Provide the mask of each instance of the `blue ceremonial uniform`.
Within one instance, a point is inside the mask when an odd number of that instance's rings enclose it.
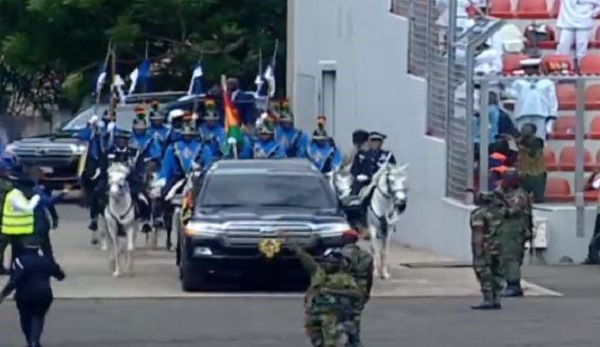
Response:
[[[205,142],[205,144],[209,145],[213,155],[217,156],[221,156],[221,147],[227,143],[226,135],[223,126],[217,124],[213,126],[210,126],[206,124],[200,125],[200,132]]]
[[[327,173],[333,170],[334,171],[338,170],[342,164],[343,158],[339,150],[331,145],[330,141],[327,141],[320,144],[312,140],[307,150],[308,157],[316,169],[323,173]]]
[[[372,174],[374,174],[384,165],[388,163],[391,164],[396,165],[396,160],[394,156],[390,151],[386,150],[378,149],[380,150],[370,150],[369,153],[371,165],[375,165],[371,169]]]
[[[305,134],[302,130],[294,128],[286,129],[281,126],[278,126],[275,133],[275,137],[276,141],[280,143],[284,148],[286,152],[286,157],[307,158],[307,150],[310,140],[307,134]]]
[[[179,141],[175,143],[167,149],[163,162],[159,178],[164,179],[168,182],[176,179],[180,179],[186,176],[191,171],[193,162],[196,162],[204,168],[208,167],[212,162],[212,154],[210,148],[197,140],[193,140],[189,141]]]
[[[162,149],[157,139],[151,135],[149,131],[144,132],[146,133],[140,134],[134,133],[131,138],[130,142],[130,146],[136,149],[139,153],[139,158],[143,164],[149,161],[154,160],[160,161],[162,157]]]
[[[151,124],[147,131],[156,140],[158,144],[161,148],[162,154],[166,149],[166,144],[167,142],[170,129],[171,128],[166,125],[162,124],[159,126]]]
[[[266,141],[259,139],[253,145],[253,158],[258,159],[279,159],[286,158],[285,150],[282,145],[272,138]]]
[[[0,300],[4,299],[14,291],[16,291],[15,296],[16,305],[19,312],[21,328],[29,346],[41,346],[40,341],[44,326],[45,317],[53,301],[53,294],[50,281],[53,276],[60,281],[65,278],[65,274],[58,264],[50,257],[43,255],[39,255],[38,248],[32,249],[26,247],[21,253],[12,263],[12,276],[0,294]]]

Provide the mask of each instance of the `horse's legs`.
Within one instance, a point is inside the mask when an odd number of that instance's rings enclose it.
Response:
[[[99,216],[98,221],[98,232],[100,233],[101,243],[101,250],[105,252],[108,248],[108,229],[107,224],[106,217],[102,216]]]
[[[109,222],[107,219],[108,230],[107,234],[110,239],[112,254],[112,258],[114,263],[113,272],[113,277],[120,277],[121,273],[120,264],[120,245],[118,233],[118,226],[116,221],[112,220]]]
[[[370,247],[373,258],[374,264],[374,276],[379,276],[379,272],[380,268],[378,262],[379,262],[379,258],[378,257],[380,253],[377,243],[378,241],[376,236],[377,232],[376,228],[375,227],[372,223],[368,222],[367,225],[367,230],[369,231],[370,239]]]
[[[133,224],[128,227],[126,232],[127,238],[127,263],[126,270],[128,274],[133,275],[133,269],[134,255],[136,236],[136,231],[137,225],[134,221]]]
[[[392,232],[391,232],[390,228],[394,228],[394,226],[388,226],[385,234],[382,238],[382,244],[381,248],[380,257],[381,275],[382,279],[389,279],[390,277],[387,264],[387,257],[389,249],[390,241]]]

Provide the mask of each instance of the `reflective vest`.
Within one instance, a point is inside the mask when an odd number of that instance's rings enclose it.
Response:
[[[17,189],[11,189],[6,195],[4,199],[4,203],[2,219],[2,233],[6,235],[28,235],[34,233],[34,216],[33,212],[22,212],[14,211],[11,201],[15,196],[24,197],[23,193]]]

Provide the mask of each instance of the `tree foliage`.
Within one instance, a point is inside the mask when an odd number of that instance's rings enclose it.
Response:
[[[93,77],[105,56],[109,40],[116,45],[118,71],[123,76],[129,73],[147,54],[153,62],[162,62],[163,74],[169,75],[167,86],[156,86],[156,89],[186,89],[191,72],[191,66],[200,59],[203,63],[206,79],[210,83],[217,83],[221,74],[239,77],[249,89],[258,69],[259,49],[263,51],[263,64],[270,59],[276,38],[280,41],[278,60],[278,80],[283,83],[286,2],[282,0],[23,0],[0,0],[0,72],[9,71],[11,77],[0,78],[0,93],[5,96],[33,83],[55,85],[65,82],[65,95],[74,100],[85,94],[77,88],[91,90]]]

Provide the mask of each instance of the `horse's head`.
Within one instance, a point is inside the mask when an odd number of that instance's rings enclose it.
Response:
[[[343,168],[337,171],[330,171],[325,175],[329,181],[332,187],[338,196],[339,199],[344,199],[350,196],[351,193],[352,179],[351,173]]]
[[[108,174],[109,194],[115,196],[120,196],[126,193],[129,193],[129,188],[127,182],[127,178],[130,171],[128,167],[119,163],[117,163],[110,166],[108,170]]]
[[[404,212],[407,206],[407,172],[408,164],[400,167],[388,164],[381,170],[381,174],[378,178],[378,186],[393,203],[394,206],[397,210],[400,213]]]

